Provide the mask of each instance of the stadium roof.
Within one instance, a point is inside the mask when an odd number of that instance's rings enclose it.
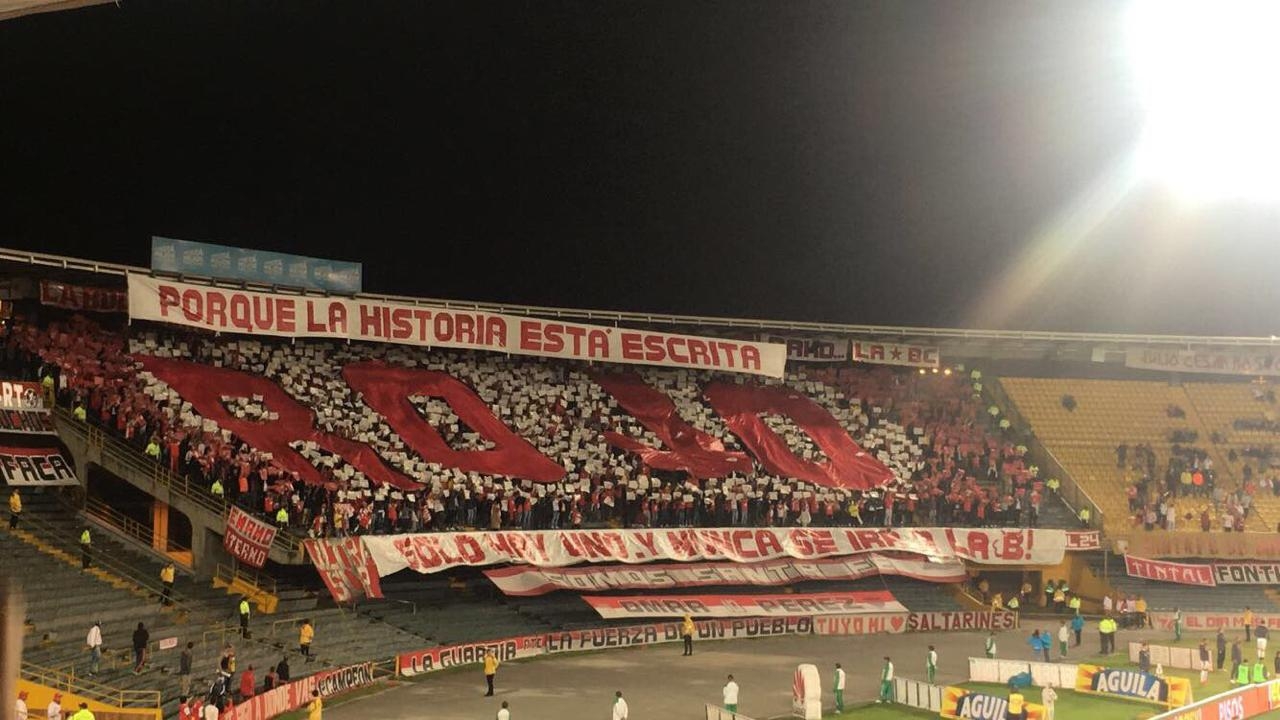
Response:
[[[31,14],[53,12],[109,3],[114,0],[0,0],[0,21],[11,19]]]

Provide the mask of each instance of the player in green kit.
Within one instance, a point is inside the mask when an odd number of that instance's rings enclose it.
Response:
[[[894,666],[889,656],[885,656],[882,671],[880,686],[880,693],[876,703],[892,702],[892,696],[894,673]]]

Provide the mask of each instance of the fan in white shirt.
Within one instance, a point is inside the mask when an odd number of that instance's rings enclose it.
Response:
[[[28,709],[25,701],[28,696],[27,691],[19,691],[15,705],[15,720],[28,720]]]
[[[612,709],[612,720],[628,720],[629,709],[625,699],[623,699],[621,691],[616,691],[614,703]]]
[[[733,675],[728,675],[727,682],[723,689],[723,703],[725,707],[731,711],[736,711],[736,707],[738,703],[739,691],[739,686],[735,681]]]
[[[47,720],[62,720],[62,709],[60,703],[62,696],[60,693],[55,693],[53,696],[51,701],[47,707]]]
[[[511,715],[509,710],[508,701],[503,701],[501,707],[496,716],[496,720],[511,720]]]

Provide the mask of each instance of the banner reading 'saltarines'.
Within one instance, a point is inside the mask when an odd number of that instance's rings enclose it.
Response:
[[[46,280],[42,280],[40,286],[40,299],[42,304],[67,309],[85,312],[126,313],[128,308],[127,293],[118,289],[72,285]]]
[[[750,563],[717,563],[651,564],[628,566],[537,568],[520,565],[483,571],[486,576],[507,596],[536,596],[564,589],[585,592],[599,592],[622,589],[659,589],[689,587],[746,585],[769,586],[788,585],[805,580],[853,580],[876,575],[899,575],[930,582],[951,583],[964,581],[968,576],[961,561],[933,561],[922,558],[900,558],[877,553],[869,553],[859,556],[802,561],[781,559]]]
[[[22,447],[0,446],[0,474],[7,485],[22,486],[71,486],[79,484],[73,468],[57,447]]]
[[[713,370],[781,378],[785,372],[786,349],[785,345],[581,324],[529,317],[360,299],[269,294],[170,281],[139,274],[128,275],[129,318],[156,321],[213,331],[287,337],[333,338],[436,347],[473,349],[542,357]]]
[[[940,353],[938,347],[921,346],[905,344],[892,344],[855,341],[852,344],[852,358],[854,362],[928,368],[937,368],[940,364]]]
[[[990,630],[995,631],[1013,630],[1019,626],[1017,612],[1007,611],[939,611],[931,612],[849,615],[819,615],[813,617],[814,635],[861,635],[887,633]]]
[[[687,615],[700,618],[791,617],[806,616],[905,613],[906,609],[886,590],[870,591],[749,595],[701,595],[581,596],[604,619],[632,618],[677,618]]]
[[[224,536],[224,547],[233,557],[255,568],[262,568],[265,564],[277,530],[274,526],[244,512],[238,507],[232,506],[229,511]]]
[[[1280,353],[1261,350],[1205,351],[1147,348],[1132,348],[1126,351],[1125,365],[1131,368],[1178,372],[1256,376],[1280,376]]]
[[[381,597],[379,578],[407,568],[422,573],[432,573],[463,565],[480,566],[508,563],[547,567],[561,567],[585,563],[643,563],[666,560],[684,562],[723,560],[742,563],[788,558],[808,560],[886,551],[902,552],[943,561],[967,560],[981,564],[1058,564],[1065,554],[1066,536],[1062,530],[935,528],[865,529],[808,528],[739,528],[731,529],[659,529],[461,532],[359,537],[333,540],[307,540],[304,545],[335,599],[343,603],[361,595]]]
[[[849,358],[849,340],[835,337],[808,337],[766,333],[759,336],[760,342],[785,344],[787,351],[788,361],[807,362],[847,362]]]
[[[1204,564],[1191,564],[1154,560],[1126,555],[1125,560],[1127,574],[1131,577],[1136,577],[1164,582],[1211,587],[1215,586],[1213,566]]]

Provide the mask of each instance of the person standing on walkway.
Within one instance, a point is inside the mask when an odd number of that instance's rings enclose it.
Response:
[[[681,630],[684,648],[683,656],[691,656],[693,653],[693,638],[696,628],[691,616],[686,614],[683,619]]]
[[[1246,606],[1242,616],[1242,622],[1245,634],[1245,641],[1247,642],[1251,641],[1251,631],[1253,624],[1253,613],[1250,606]]]
[[[1220,671],[1225,669],[1225,663],[1227,647],[1225,635],[1220,627],[1216,635],[1216,669]]]
[[[503,701],[499,710],[496,716],[496,720],[511,720],[511,716],[509,708],[508,701]]]
[[[322,720],[323,710],[323,704],[318,691],[314,690],[310,693],[312,698],[308,706],[308,720]]]
[[[1079,647],[1082,642],[1082,633],[1085,623],[1082,615],[1077,614],[1072,618],[1070,626],[1074,636],[1074,646]]]
[[[846,674],[840,663],[835,663],[835,677],[833,683],[836,711],[839,712],[844,712],[844,700],[843,696],[846,684]],[[1280,652],[1276,655],[1280,664]]]
[[[622,691],[618,690],[615,694],[615,699],[613,703],[611,718],[613,720],[628,720],[629,714],[629,708],[623,696]]]
[[[252,663],[240,675],[240,703],[254,696],[256,687],[256,678]]]
[[[55,692],[46,710],[46,720],[63,720],[63,716],[61,704],[63,694]]]
[[[1057,698],[1057,694],[1053,687],[1052,682],[1047,682],[1042,691],[1042,704],[1044,708],[1043,720],[1055,720],[1055,706]]]
[[[884,656],[880,684],[879,696],[876,703],[892,702],[893,692],[894,666],[889,656]]]
[[[194,643],[189,641],[180,655],[179,669],[178,674],[180,682],[181,695],[185,697],[190,696],[190,692],[193,658],[193,651]]]
[[[1198,650],[1198,658],[1200,673],[1200,684],[1203,685],[1207,683],[1209,672],[1211,667],[1210,652],[1207,645],[1207,641],[1202,639],[1200,642]]]
[[[250,613],[250,605],[246,597],[242,596],[238,606],[240,636],[247,639],[252,636],[249,629]]]
[[[18,528],[23,508],[19,490],[14,487],[9,498],[9,509],[10,513],[9,524],[9,529],[14,530]]]
[[[311,647],[315,632],[310,618],[303,620],[299,633],[299,646],[300,652],[308,663],[312,660]],[[285,682],[288,678],[282,678]]]
[[[929,685],[934,685],[938,655],[934,645],[929,645],[926,657],[926,671],[927,681]]]
[[[733,674],[727,675],[727,681],[723,689],[723,704],[725,709],[733,714],[737,712],[739,693],[739,685],[735,682]]]
[[[1068,646],[1070,638],[1070,632],[1066,621],[1061,621],[1059,630],[1058,631],[1058,641],[1060,657],[1065,658],[1067,655]]]
[[[161,569],[160,577],[162,584],[161,604],[167,607],[173,604],[172,597],[172,593],[176,575],[176,569],[174,563],[170,562]]]
[[[997,647],[994,632],[989,632],[985,640],[985,654],[988,659],[993,659],[996,657]]]
[[[1104,647],[1103,654],[1111,654],[1115,652],[1115,634],[1117,630],[1117,623],[1113,618],[1105,617],[1099,622],[1100,631],[1103,641]]]
[[[1255,637],[1257,656],[1260,659],[1265,659],[1269,635],[1269,631],[1262,619],[1259,619],[1255,628]]]
[[[146,660],[147,648],[149,644],[149,633],[142,622],[139,622],[132,636],[132,644],[134,655],[134,663],[133,674],[140,674],[143,670]]]
[[[1151,667],[1149,645],[1144,642],[1140,647],[1138,655],[1138,669],[1140,673],[1149,674]]]
[[[1173,624],[1175,636],[1175,641],[1180,641],[1182,636],[1182,615],[1179,607],[1175,607],[1173,618]]]
[[[87,570],[91,565],[92,540],[89,527],[84,526],[80,535],[79,542],[81,557],[82,569]]]
[[[483,662],[483,666],[487,687],[486,696],[494,696],[494,684],[496,672],[500,664],[496,654],[493,650],[485,650]]]
[[[102,648],[103,642],[100,621],[96,621],[87,634],[86,643],[90,652],[90,666],[89,675],[93,676],[98,673],[100,661],[102,656]]]
[[[1231,653],[1232,668],[1230,675],[1233,683],[1238,675],[1243,659],[1239,641],[1237,640],[1232,642]]]

